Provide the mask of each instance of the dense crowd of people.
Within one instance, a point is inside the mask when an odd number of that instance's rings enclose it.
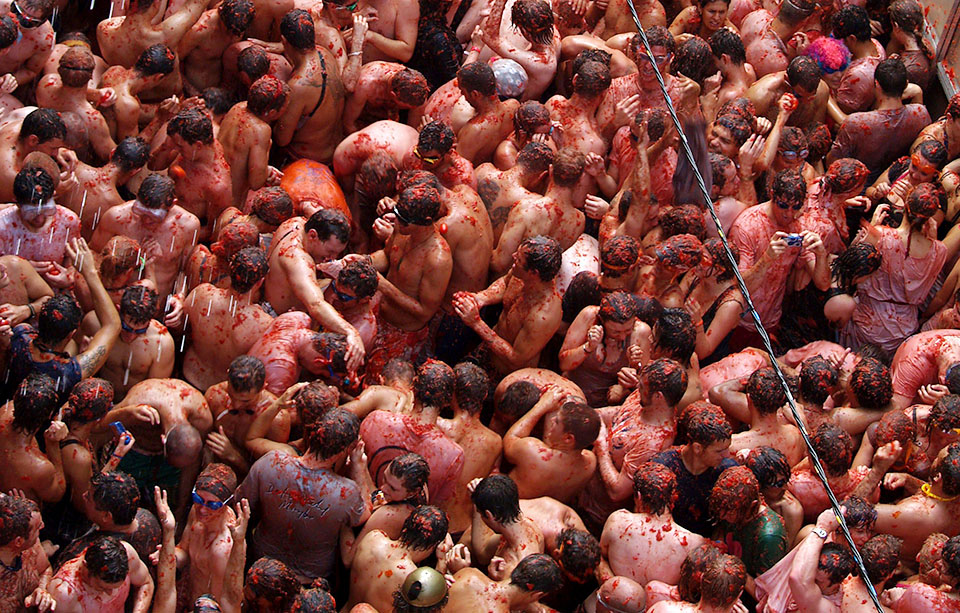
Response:
[[[97,0],[0,0],[0,472],[0,611],[211,613],[789,612],[875,612],[873,589],[887,612],[960,612],[960,93],[931,121],[934,62],[918,0]],[[837,510],[808,455],[816,451]],[[718,220],[709,212],[694,169],[703,177]],[[777,356],[767,354],[750,303]]]

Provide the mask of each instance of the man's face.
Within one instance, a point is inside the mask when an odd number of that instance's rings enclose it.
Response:
[[[121,337],[123,341],[129,343],[144,334],[149,330],[150,322],[149,320],[145,322],[137,321],[129,314],[121,314]]]
[[[320,239],[317,235],[315,231],[311,230],[308,234],[306,248],[309,253],[317,263],[327,262],[337,257],[346,247],[346,243],[342,242],[335,236],[331,234],[327,239]]]
[[[627,339],[633,330],[635,323],[635,318],[631,318],[629,321],[620,323],[612,321],[604,322],[604,337],[612,340],[621,341]]]
[[[837,593],[841,587],[841,583],[833,583],[830,579],[828,573],[824,570],[818,568],[815,579],[815,581],[822,594],[827,595],[832,595]]]
[[[227,393],[233,409],[243,409],[255,406],[260,396],[261,390],[256,389],[244,391],[238,391],[233,386],[228,383],[227,388]]]
[[[10,11],[14,16],[21,28],[26,29],[33,29],[42,25],[47,20],[40,10],[27,6],[23,6],[22,1],[19,3],[15,0],[10,4]]]
[[[50,217],[56,213],[56,206],[51,199],[45,203],[19,205],[19,214],[22,220],[28,225],[34,227],[38,227],[43,226]]]
[[[711,128],[708,140],[708,150],[711,152],[724,155],[732,159],[736,159],[739,149],[729,129],[725,127],[714,124]]]
[[[414,150],[414,154],[420,161],[423,168],[430,170],[437,168],[442,165],[447,156],[447,155],[435,149],[426,150],[422,149],[418,145]]]
[[[729,448],[731,443],[730,439],[716,442],[705,447],[701,447],[701,461],[706,465],[710,467],[717,467],[725,457],[726,453]]]
[[[388,501],[393,502],[406,500],[411,497],[412,493],[404,486],[402,480],[394,474],[389,466],[384,472],[384,479],[380,489]]]
[[[787,227],[792,223],[800,216],[803,206],[803,202],[801,199],[799,202],[786,198],[774,196],[772,200],[772,204],[771,208],[773,212],[774,220],[780,227]]]
[[[741,183],[740,176],[735,165],[731,163],[726,165],[723,173],[724,179],[724,184],[720,192],[720,196],[729,197],[733,197],[737,195],[739,191]]]
[[[155,208],[151,208],[146,206],[138,200],[135,200],[131,209],[133,216],[136,217],[138,222],[143,225],[149,227],[155,227],[162,223],[166,217],[169,211],[169,207],[162,206]]]
[[[792,88],[793,92],[800,102],[810,102],[815,97],[816,93],[816,89],[812,90],[808,90],[801,85],[797,85]]]
[[[935,165],[930,162],[919,153],[914,153],[911,158],[911,162],[909,168],[909,178],[911,183],[915,185],[922,183],[933,181],[938,174],[938,170]]]
[[[647,83],[656,82],[656,73],[644,46],[641,44],[636,62],[641,81]],[[668,72],[672,56],[665,46],[654,45],[651,50],[657,63],[657,67],[663,75]]]

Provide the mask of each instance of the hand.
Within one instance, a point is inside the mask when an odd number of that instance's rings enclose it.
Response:
[[[164,325],[169,328],[176,329],[180,329],[184,323],[185,314],[183,306],[183,298],[178,295],[172,294],[167,297],[165,308],[166,312],[164,319]]]
[[[349,373],[355,374],[362,364],[365,354],[365,348],[362,340],[360,336],[355,330],[351,330],[347,335],[347,350],[345,356],[347,369]]]
[[[844,204],[846,208],[858,209],[868,213],[873,202],[867,196],[856,196],[845,200]]]
[[[119,437],[118,443],[112,454],[122,459],[134,445],[136,441],[135,437],[128,431]]]
[[[367,16],[358,13],[353,14],[353,37],[351,41],[351,51],[355,53],[362,52],[369,27]]]
[[[423,129],[426,125],[434,121],[433,117],[429,115],[423,115],[419,123],[418,131]]]
[[[837,517],[832,508],[829,508],[819,514],[816,522],[816,526],[827,532],[829,534],[835,531],[839,526]],[[846,507],[841,507],[841,515]]]
[[[44,432],[44,439],[48,444],[57,443],[65,439],[65,438],[69,432],[66,424],[58,420],[54,420]]]
[[[66,148],[59,148],[56,154],[56,160],[62,171],[72,173],[76,168],[79,162],[78,158],[75,152]],[[63,175],[61,172],[61,178]]]
[[[723,80],[722,73],[719,71],[704,80],[701,96],[711,96],[716,97],[718,94],[721,88]]]
[[[731,610],[731,613],[749,613],[749,611],[745,605],[738,599]]]
[[[635,344],[630,346],[627,353],[629,366],[639,371],[639,369],[644,359],[644,352],[641,346]]]
[[[771,238],[767,251],[772,258],[778,258],[783,255],[788,247],[785,239],[787,235],[787,233],[777,231]]]
[[[873,37],[878,37],[884,33],[884,28],[880,21],[872,19],[870,21],[871,33]]]
[[[904,473],[889,473],[884,476],[882,484],[883,488],[889,490],[894,490],[899,489],[905,486],[908,480],[908,475]]]
[[[588,0],[572,0],[571,4],[573,13],[581,17],[582,17],[586,14],[588,7]]]
[[[395,199],[389,197],[385,197],[378,200],[376,212],[379,217],[383,217],[389,213],[393,212],[394,208],[398,205]]]
[[[55,262],[50,262],[46,271],[40,274],[44,279],[52,288],[59,289],[67,289],[73,287],[75,280],[74,276],[69,269]]]
[[[477,47],[482,49],[483,45],[483,37],[484,33],[480,25],[477,25],[471,34],[470,43],[471,41],[471,47]]]
[[[308,382],[299,382],[286,389],[277,401],[281,408],[291,408],[292,404],[292,400],[296,395]]]
[[[636,114],[641,110],[641,100],[639,94],[635,94],[623,99],[616,104],[614,123],[617,128],[630,125],[634,121]]]
[[[103,108],[107,108],[113,106],[117,99],[117,95],[115,89],[110,87],[98,89],[100,96],[96,106]]]
[[[799,102],[797,98],[792,93],[785,93],[778,99],[778,106],[780,110],[780,114],[784,116],[785,119],[789,117],[791,113],[797,109]]]
[[[471,295],[455,297],[452,302],[454,310],[464,323],[470,326],[477,324],[481,321],[479,314],[479,306],[475,297]]]
[[[603,339],[604,333],[604,329],[602,325],[598,325],[594,324],[588,331],[587,338],[584,349],[586,353],[591,353],[598,348]]]
[[[592,219],[602,219],[609,211],[611,207],[610,203],[602,198],[592,194],[587,194],[584,207],[584,212],[586,216]]]
[[[882,446],[874,452],[873,463],[873,467],[876,468],[878,467],[884,471],[888,470],[898,459],[903,449],[899,441],[895,440]]]
[[[8,303],[6,304],[0,305],[0,318],[6,321],[9,326],[15,326],[29,319],[30,315],[30,308],[26,305],[13,305]]]
[[[349,454],[349,459],[351,464],[357,466],[366,466],[367,462],[367,458],[365,451],[364,441],[362,439],[358,439],[357,443],[354,445]]]
[[[929,240],[933,241],[937,239],[937,224],[936,220],[932,216],[925,221],[923,226],[922,231],[923,236]]]
[[[479,477],[470,481],[467,485],[467,489],[468,493],[472,496],[478,484],[484,479]]]
[[[638,383],[637,369],[629,367],[624,367],[617,373],[618,383],[623,387],[629,389],[635,389]]]
[[[471,555],[469,550],[465,544],[457,544],[450,549],[444,556],[447,568],[449,573],[455,573],[464,568],[471,566]]]
[[[926,404],[931,405],[941,398],[949,394],[949,390],[944,384],[932,384],[928,385],[920,386],[918,393],[919,398]]]
[[[136,420],[145,422],[151,425],[158,425],[161,423],[159,411],[150,405],[140,404],[129,409],[131,416]]]
[[[225,433],[221,425],[216,432],[210,432],[207,437],[206,446],[216,457],[229,463],[234,463],[241,458],[240,454]]]
[[[93,254],[86,241],[82,238],[78,238],[69,240],[65,248],[68,258],[74,262],[74,267],[83,274],[98,274],[96,263],[94,259]]]
[[[172,531],[176,529],[176,519],[169,505],[167,491],[155,485],[154,490],[154,499],[157,512],[157,516],[162,528],[168,531]]]
[[[879,226],[886,220],[889,215],[890,207],[889,203],[880,203],[874,210],[870,223],[874,226]]]
[[[695,296],[691,295],[684,303],[684,308],[690,315],[694,321],[701,319],[701,312],[702,306]]]
[[[755,164],[762,154],[765,146],[766,138],[755,134],[750,136],[744,144],[740,147],[738,159],[739,159],[741,172],[749,172],[751,175]]]
[[[19,86],[18,82],[14,75],[8,73],[0,77],[0,93],[7,94],[13,94]]]
[[[584,169],[590,176],[597,177],[605,172],[604,158],[599,155],[590,151],[586,156],[586,163]]]
[[[498,581],[504,578],[506,569],[506,560],[502,557],[498,556],[494,556],[491,560],[488,566],[488,575],[494,580]]]
[[[825,247],[820,237],[816,232],[808,231],[804,231],[801,233],[803,236],[802,246],[809,251],[821,255],[825,254]]]
[[[27,607],[36,607],[40,613],[44,613],[48,611],[54,611],[57,604],[52,595],[42,588],[38,587],[24,600],[24,605]]]
[[[395,218],[393,212],[384,217],[378,217],[374,222],[372,227],[374,236],[383,243],[386,243],[392,235],[394,230],[394,226],[393,222]]]
[[[596,8],[605,13],[609,5],[609,0],[594,0],[594,4]]]
[[[168,119],[178,112],[180,105],[180,99],[176,96],[172,96],[165,99],[159,103],[156,115],[162,120]]]
[[[891,188],[891,184],[888,182],[882,182],[873,187],[873,192],[876,200],[884,197],[890,192]]]
[[[251,514],[250,504],[247,498],[243,498],[235,504],[236,522],[230,526],[230,530],[234,543],[244,541]]]
[[[762,136],[766,136],[772,129],[772,124],[769,120],[764,117],[758,117],[756,120],[756,126],[758,133]]]
[[[282,171],[273,166],[268,165],[267,172],[266,185],[272,187],[280,185],[284,175]]]

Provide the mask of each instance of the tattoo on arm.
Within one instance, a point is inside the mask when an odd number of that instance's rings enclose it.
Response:
[[[105,358],[107,349],[103,346],[99,346],[91,350],[86,351],[77,356],[77,360],[80,366],[84,378],[93,376],[96,372],[102,366],[102,362]]]

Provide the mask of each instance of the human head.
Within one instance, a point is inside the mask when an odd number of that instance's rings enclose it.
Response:
[[[672,64],[672,73],[685,76],[699,83],[712,74],[716,72],[716,64],[711,45],[697,35],[685,41],[678,46]]]
[[[13,399],[13,415],[12,426],[14,430],[26,434],[35,434],[49,426],[59,407],[59,399],[56,382],[49,376],[38,373],[30,373],[19,385]]]
[[[144,140],[138,137],[127,137],[119,142],[111,155],[111,161],[121,172],[125,176],[134,172],[145,166],[149,158],[150,151],[149,146]]]
[[[262,361],[258,358],[248,355],[241,355],[234,359],[230,364],[227,371],[227,392],[235,403],[240,400],[242,404],[251,403],[258,399],[265,383],[266,370]]]
[[[949,584],[954,588],[960,587],[960,537],[954,536],[943,545],[941,557],[942,563],[939,567],[941,580]]]
[[[63,413],[65,421],[72,426],[79,426],[97,421],[103,418],[113,405],[114,388],[109,381],[94,377],[81,380],[73,387],[68,398],[67,406]]]
[[[854,5],[846,5],[834,15],[832,21],[832,30],[837,39],[852,43],[869,41],[871,37],[870,18],[865,8]]]
[[[853,158],[841,158],[831,163],[825,172],[823,183],[825,188],[829,190],[830,195],[839,198],[849,195],[856,195],[860,193],[868,178],[869,171],[863,163]]]
[[[875,525],[878,515],[874,505],[868,501],[858,496],[852,495],[844,499],[841,504],[844,520],[847,525],[855,544],[859,547],[873,536],[875,532]]]
[[[422,406],[428,406],[443,409],[449,406],[453,396],[455,381],[454,373],[450,366],[440,360],[429,360],[417,369],[417,373],[414,383],[414,393],[416,401]]]
[[[198,476],[193,489],[193,496],[194,510],[200,520],[205,519],[219,514],[230,500],[237,487],[237,476],[230,467],[222,463],[211,463],[204,467]],[[220,505],[215,509],[211,507]]]
[[[633,487],[636,498],[636,505],[637,511],[656,515],[671,511],[678,497],[676,475],[667,467],[661,464],[647,461],[638,467],[633,479]]]
[[[41,307],[38,317],[38,338],[44,344],[51,347],[56,346],[69,339],[79,326],[83,313],[77,301],[69,294],[56,294]]]
[[[835,365],[824,357],[818,355],[808,358],[802,362],[799,375],[799,388],[802,398],[806,401],[818,405],[822,405],[838,385],[839,377],[839,371]]]
[[[824,595],[835,594],[844,579],[856,569],[855,561],[848,548],[838,543],[834,542],[824,544],[821,550],[818,562],[818,569],[816,581]]]
[[[745,49],[742,40],[738,34],[732,30],[727,28],[720,28],[711,35],[709,42],[712,53],[722,67],[728,62],[735,66],[742,66],[746,60]]]
[[[49,155],[55,155],[57,151],[62,145],[67,136],[66,127],[59,113],[53,109],[45,108],[38,108],[27,115],[23,120],[19,134],[19,141],[25,145],[28,151],[40,151]]]
[[[254,562],[247,571],[244,586],[244,596],[245,604],[259,613],[266,613],[274,611],[287,611],[301,589],[301,585],[295,573],[286,565],[278,560],[266,557],[262,557]]]
[[[866,409],[882,409],[891,401],[893,394],[891,374],[889,367],[878,360],[873,358],[862,358],[853,369],[850,379],[849,390],[855,397],[857,406]]]
[[[21,35],[21,32],[18,23],[9,14],[0,16],[0,49],[6,49],[13,45]]]
[[[621,340],[628,338],[632,332],[636,318],[636,303],[631,294],[619,290],[602,295],[597,316],[604,327],[606,337]]]
[[[346,363],[347,341],[345,335],[332,332],[320,332],[313,334],[311,343],[307,343],[302,346],[299,356],[300,361],[311,372],[320,376],[327,384],[334,386],[342,384],[348,387],[352,384],[349,379],[343,376],[348,374]]]
[[[288,85],[274,76],[269,74],[261,77],[252,84],[248,92],[247,101],[247,108],[255,115],[266,121],[271,121],[277,118],[284,108],[290,95],[290,89]]]
[[[251,200],[251,214],[270,226],[277,226],[293,216],[293,202],[288,193],[281,186],[265,187],[255,191]]]
[[[149,226],[155,226],[165,218],[175,199],[175,183],[170,177],[156,173],[150,173],[142,182],[138,191],[136,200],[133,204],[133,212],[139,222]]]
[[[600,429],[600,419],[596,410],[582,402],[576,401],[568,401],[561,405],[560,409],[545,418],[543,439],[548,445],[556,448],[561,445],[578,450],[586,449],[591,446],[596,439]]]
[[[535,594],[547,594],[558,590],[563,584],[563,575],[559,566],[549,555],[537,553],[523,558],[510,574],[510,584],[518,587],[523,591]]]
[[[136,517],[140,496],[136,480],[128,474],[116,471],[95,473],[91,479],[87,497],[88,503],[87,513],[99,524],[106,524],[116,526],[130,526]]]
[[[744,462],[745,466],[751,470],[756,478],[762,493],[768,501],[775,500],[781,495],[791,475],[791,468],[784,454],[778,449],[767,446],[761,446],[751,449]],[[768,496],[772,491],[776,496]]]
[[[687,373],[680,363],[668,358],[658,358],[643,366],[639,373],[638,381],[641,392],[641,399],[644,406],[664,403],[669,406],[676,407],[683,397],[687,389],[688,379]]]
[[[908,83],[908,77],[906,68],[902,60],[898,58],[882,60],[877,66],[875,70],[874,75],[877,87],[877,94],[884,97],[900,99]]]
[[[192,108],[180,112],[170,120],[167,126],[167,132],[168,136],[178,137],[177,145],[183,148],[183,146],[192,147],[196,145],[210,145],[213,141],[213,125],[210,116],[205,112],[197,108]]]
[[[417,453],[408,452],[394,458],[387,466],[384,472],[384,478],[381,489],[389,501],[401,501],[420,498],[424,487],[427,483],[430,475],[430,469],[425,459]]]
[[[806,135],[809,149],[808,163],[815,164],[823,160],[829,152],[832,147],[832,136],[828,127],[823,123],[816,122],[809,125],[806,131]]]
[[[693,204],[681,204],[660,210],[658,222],[662,230],[662,241],[676,236],[685,234],[694,236],[697,240],[702,241],[706,239],[706,222],[703,209]],[[686,243],[689,248],[694,246],[690,243]]]
[[[447,535],[448,523],[446,513],[435,506],[421,505],[408,515],[400,531],[399,540],[401,544],[411,549],[428,552],[432,552],[435,547],[444,540]]]
[[[911,182],[915,184],[933,182],[937,180],[940,170],[948,160],[948,153],[946,147],[938,140],[925,140],[917,146],[910,158],[909,174]]]
[[[521,167],[523,174],[531,180],[538,180],[546,171],[547,173],[554,159],[554,152],[549,146],[543,143],[535,142],[531,141],[522,147],[517,156],[516,165]]]
[[[939,480],[944,493],[948,496],[955,496],[960,495],[960,443],[952,443],[940,452],[931,466],[930,473],[930,480],[933,481]]]
[[[336,389],[318,380],[309,383],[298,391],[294,398],[294,408],[302,424],[313,424],[329,410],[337,406],[339,398],[339,394]]]
[[[706,276],[716,276],[718,280],[725,280],[733,278],[736,266],[739,261],[739,248],[734,244],[727,245],[733,257],[733,263],[730,259],[727,254],[724,243],[717,237],[710,238],[703,242],[703,260],[702,265],[707,266]]]
[[[821,74],[817,79],[821,78],[835,90],[839,86],[840,80],[851,60],[851,53],[843,41],[827,36],[822,36],[811,42],[804,52],[803,56],[810,58],[815,62]],[[810,90],[805,87],[805,93],[815,92],[815,90]],[[812,74],[810,77],[812,85]]]
[[[696,332],[689,313],[683,309],[677,308],[664,308],[653,328],[654,340],[653,357],[668,357],[676,360],[684,365],[688,364],[696,345]]]
[[[483,98],[491,98],[496,96],[496,78],[492,69],[487,63],[481,62],[475,62],[462,66],[457,74],[457,82],[461,90],[465,96],[476,95]]]
[[[470,498],[486,524],[498,525],[511,524],[519,520],[521,512],[519,504],[519,497],[517,485],[509,476],[502,474],[495,474],[482,479],[477,485]]]
[[[315,25],[309,12],[299,9],[294,9],[284,15],[280,23],[280,32],[285,42],[294,50],[300,53],[315,50]]]
[[[781,5],[777,18],[785,25],[796,28],[817,9],[817,4],[803,0],[785,0]]]
[[[779,226],[784,227],[793,222],[800,214],[805,202],[807,190],[806,183],[799,171],[791,169],[778,172],[775,176],[771,188],[771,209],[774,220]]]
[[[942,434],[951,434],[955,428],[960,428],[960,396],[953,394],[949,394],[939,398],[932,406],[927,421],[927,433],[932,439],[937,433]]]
[[[556,539],[557,547],[551,553],[568,579],[577,583],[585,583],[592,577],[601,559],[601,552],[599,543],[596,538],[587,532],[573,528],[565,528],[558,534]]]
[[[529,138],[534,134],[540,132],[546,132],[551,126],[551,121],[550,114],[547,108],[540,102],[531,100],[522,103],[517,109],[514,115],[514,128],[521,135]]]
[[[198,430],[190,424],[183,423],[174,426],[164,435],[164,451],[167,462],[177,468],[184,468],[192,465],[199,460],[203,450],[203,440]]]
[[[735,115],[721,115],[716,118],[711,127],[708,137],[708,146],[710,152],[724,155],[732,159],[737,156],[740,148],[752,134],[752,128],[748,120],[743,117]]]
[[[830,423],[822,423],[810,438],[813,447],[820,459],[828,476],[839,477],[845,474],[850,468],[855,450],[854,441],[848,433],[837,425]]]
[[[515,261],[524,272],[534,273],[539,280],[546,282],[551,281],[558,275],[562,261],[562,251],[558,242],[554,238],[546,236],[534,236],[526,239],[522,242],[515,255]]]
[[[0,498],[0,547],[12,550],[16,553],[26,550],[34,545],[36,539],[31,537],[33,518],[35,512],[39,517],[39,509],[35,503],[29,499],[5,495]]]
[[[585,156],[579,151],[573,148],[568,147],[559,150],[555,155],[552,166],[551,177],[553,181],[557,186],[564,187],[574,187],[580,179],[584,171],[586,162]]]
[[[599,62],[591,61],[583,63],[576,71],[573,77],[572,85],[574,94],[578,94],[588,99],[594,99],[599,97],[610,87],[611,81],[610,71],[609,67]]]
[[[892,411],[883,415],[877,424],[874,434],[874,447],[879,448],[895,441],[899,442],[902,449],[908,454],[918,434],[916,423],[904,413],[899,411]],[[894,466],[903,469],[904,454]]]
[[[159,297],[156,291],[149,287],[141,285],[131,285],[124,290],[121,298],[119,311],[123,332],[141,334],[149,330],[149,322],[157,314],[159,306]]]
[[[405,68],[392,75],[390,82],[390,90],[398,107],[404,109],[411,109],[423,105],[426,101],[430,93],[430,87],[424,75],[415,69]]]
[[[456,404],[459,409],[473,415],[479,414],[488,393],[490,385],[490,378],[483,369],[471,362],[460,362],[454,368],[454,383]]]
[[[719,558],[709,565],[703,573],[700,585],[701,593],[701,603],[720,608],[730,607],[738,600],[746,582],[746,570],[743,562],[738,557],[722,554]]]
[[[61,57],[58,64],[58,73],[64,86],[70,88],[86,87],[92,77],[95,66],[94,56],[88,48],[80,47],[70,47]]]
[[[768,415],[776,413],[787,401],[786,394],[774,369],[770,367],[763,367],[753,372],[747,380],[744,391],[750,403],[760,415]]]
[[[524,415],[537,403],[541,395],[539,388],[531,382],[521,380],[514,382],[506,388],[496,407],[497,413],[504,417],[511,424]]]
[[[300,591],[295,598],[290,610],[291,613],[337,613],[337,609],[335,599],[327,590],[317,587],[311,587],[311,588]]]
[[[247,29],[252,23],[256,13],[255,6],[251,0],[224,0],[218,8],[218,15],[221,22],[231,34],[239,37],[244,35]]]
[[[601,274],[610,277],[619,277],[635,269],[640,255],[640,245],[638,240],[628,235],[619,235],[606,240],[601,249],[600,256]]]
[[[359,420],[354,414],[339,408],[331,408],[312,424],[312,428],[307,434],[306,439],[308,451],[321,459],[329,459],[347,451],[357,440],[359,435]]]
[[[709,156],[713,180],[712,189],[712,196],[715,200],[723,196],[736,196],[739,189],[740,183],[739,174],[736,166],[730,158],[722,154],[710,152]]]
[[[126,579],[129,569],[128,557],[127,552],[121,540],[113,536],[103,536],[98,538],[87,547],[84,553],[84,567],[96,591],[110,591],[111,588],[115,588]]]
[[[522,36],[535,45],[545,46],[551,44],[554,34],[554,19],[553,12],[549,4],[543,0],[519,0],[513,5],[512,16],[513,25],[518,29]]]
[[[905,201],[905,214],[912,227],[919,229],[927,220],[935,215],[937,211],[945,208],[946,198],[944,190],[938,185],[931,183],[922,183],[912,188]]]
[[[439,167],[453,148],[455,136],[451,127],[441,121],[432,121],[421,128],[418,138],[418,142],[414,150],[414,155],[421,161],[423,166],[428,169]]]
[[[400,191],[394,211],[397,223],[395,227],[402,234],[408,234],[418,229],[424,229],[431,228],[434,221],[439,218],[441,211],[441,200],[439,192],[435,188],[425,185],[416,185]]]
[[[135,71],[143,77],[154,77],[158,79],[173,72],[175,65],[176,57],[173,51],[167,46],[161,43],[157,43],[149,47],[140,54],[134,66]]]
[[[712,542],[707,542],[689,551],[680,566],[680,573],[678,588],[681,599],[687,602],[698,602],[701,597],[701,584],[704,572],[722,555]]]
[[[342,212],[334,209],[321,208],[312,215],[303,226],[306,239],[305,246],[316,261],[327,261],[337,256],[344,250],[349,239],[350,231],[350,226],[349,222]]]
[[[799,55],[789,62],[786,73],[786,81],[800,100],[808,100],[816,94],[822,74],[820,67],[817,61],[805,55]]]
[[[336,278],[336,288],[338,295],[348,293],[357,299],[361,300],[372,297],[376,292],[379,286],[379,278],[376,270],[367,258],[353,260],[343,265]]]
[[[242,81],[245,81],[248,86],[269,72],[270,66],[269,56],[262,48],[255,45],[250,45],[239,52],[237,56],[237,69]]]
[[[861,557],[868,576],[874,585],[880,585],[886,582],[896,569],[899,563],[902,540],[889,534],[881,534],[873,537],[860,548]]]
[[[777,154],[777,162],[784,168],[802,169],[809,152],[806,137],[804,133],[800,128],[789,126],[784,128],[778,145]]]
[[[700,458],[703,463],[709,466],[718,466],[730,445],[732,434],[732,427],[721,409],[717,406],[704,401],[697,401],[687,406],[681,414],[678,421],[678,435],[682,434],[694,454]]]
[[[25,166],[16,174],[13,184],[13,190],[18,208],[18,214],[22,222],[36,228],[42,227],[50,216],[56,213],[56,206],[52,199],[54,194],[55,186],[54,181],[48,171],[38,166]]]
[[[650,47],[649,52],[653,54],[658,68],[661,73],[670,73],[670,67],[676,48],[676,43],[674,38],[667,28],[660,26],[653,26],[644,30]],[[642,81],[648,83],[655,80],[655,72],[649,58],[648,50],[643,43],[642,38],[637,34],[631,38],[628,47],[628,55],[637,65]]]
[[[757,515],[760,504],[760,489],[758,481],[751,470],[744,466],[736,466],[725,469],[718,478],[711,492],[709,499],[709,507],[712,518],[737,526],[742,526],[751,520]]]
[[[582,310],[588,306],[594,306],[599,304],[601,297],[599,279],[593,271],[581,271],[574,276],[561,300],[562,312],[562,320],[567,323],[572,323]]]

